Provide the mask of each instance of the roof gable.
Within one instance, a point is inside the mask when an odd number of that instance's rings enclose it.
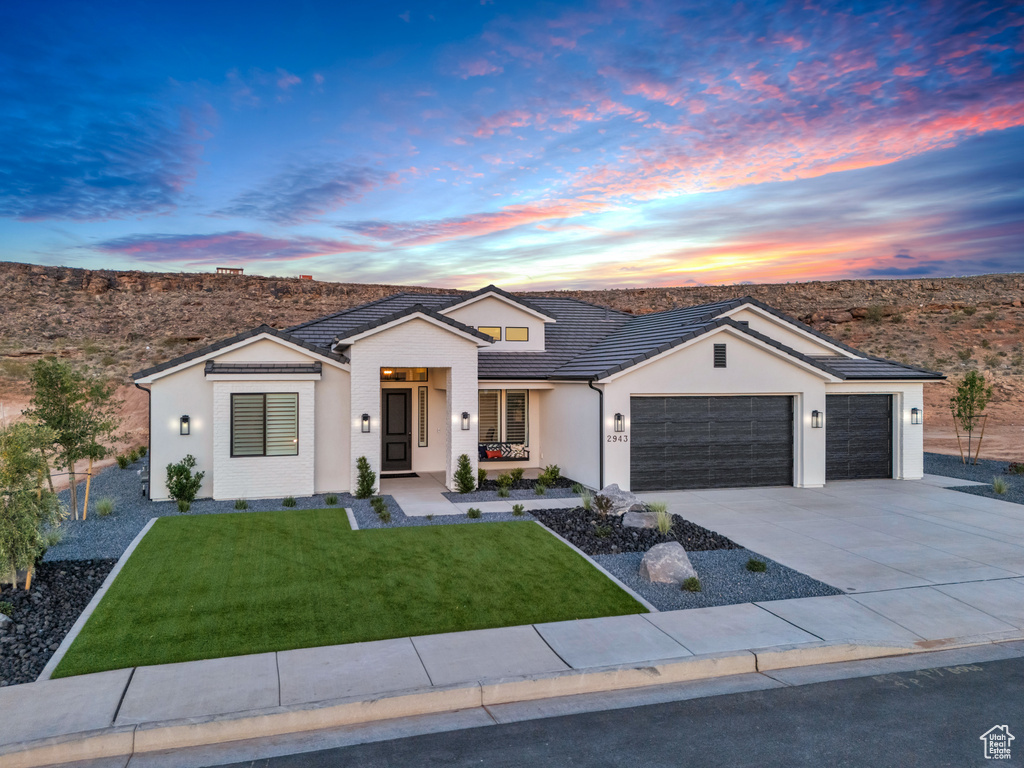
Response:
[[[557,322],[555,317],[550,313],[543,310],[531,302],[513,295],[497,287],[492,284],[467,295],[459,298],[439,311],[444,315],[456,309],[465,307],[490,297],[494,298],[523,310],[547,323]]]
[[[424,320],[445,330],[462,336],[474,342],[479,346],[486,346],[492,343],[492,338],[471,327],[437,312],[420,304],[415,305],[372,321],[362,326],[350,330],[342,337],[335,339],[336,345],[349,345],[367,337],[417,319]]]

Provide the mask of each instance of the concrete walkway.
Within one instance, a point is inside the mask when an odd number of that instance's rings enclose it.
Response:
[[[464,515],[472,506],[486,513],[512,512],[514,503],[522,504],[526,511],[537,509],[553,509],[578,505],[578,499],[556,498],[541,498],[521,500],[499,500],[483,502],[452,502],[442,494],[448,490],[444,484],[444,473],[421,473],[415,478],[381,478],[380,493],[390,495],[399,505],[407,516],[413,517],[432,515]],[[535,478],[539,471],[535,468],[524,471],[524,476]]]

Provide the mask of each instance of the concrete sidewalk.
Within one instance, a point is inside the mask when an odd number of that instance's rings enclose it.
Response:
[[[492,629],[278,652],[114,671],[0,689],[0,766],[31,766],[176,749],[331,728],[388,719],[662,685],[763,671],[1024,639],[1024,577],[955,585],[802,599]]]
[[[536,509],[554,509],[576,506],[580,503],[578,498],[564,498],[498,499],[493,501],[475,502],[452,502],[442,494],[448,490],[443,481],[443,473],[423,473],[415,478],[381,478],[380,493],[391,496],[408,517],[455,515],[465,515],[468,510],[474,507],[485,513],[512,513],[514,504],[521,504],[527,512]],[[539,472],[535,468],[526,471],[524,476],[535,478]]]

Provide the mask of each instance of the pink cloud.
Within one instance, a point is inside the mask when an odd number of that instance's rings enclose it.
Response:
[[[459,65],[459,74],[462,79],[467,79],[471,77],[482,76],[493,74],[501,74],[504,70],[502,67],[482,58],[464,62]]]
[[[280,68],[277,71],[277,79],[276,83],[279,88],[286,91],[294,86],[302,83],[302,79],[296,75]]]

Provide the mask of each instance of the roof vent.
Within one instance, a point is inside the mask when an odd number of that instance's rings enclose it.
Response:
[[[727,359],[726,352],[726,344],[714,344],[714,368],[723,368],[727,367],[726,363]]]

